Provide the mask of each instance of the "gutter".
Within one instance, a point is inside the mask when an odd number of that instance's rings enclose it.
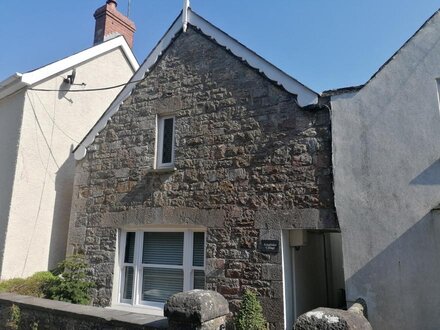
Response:
[[[15,73],[9,77],[4,80],[0,82],[0,100],[10,95],[23,88],[24,87],[29,86],[29,84],[25,82],[23,82],[23,74],[19,73]]]

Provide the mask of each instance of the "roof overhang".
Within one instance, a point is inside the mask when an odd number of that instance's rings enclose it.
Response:
[[[20,73],[15,73],[9,77],[4,80],[0,82],[0,100],[5,97],[12,94],[21,89],[24,87],[29,86],[21,80],[23,75]]]
[[[60,60],[35,70],[25,73],[17,73],[0,82],[0,99],[11,95],[25,87],[34,85],[48,78],[61,72],[65,71],[78,65],[115,49],[120,48],[126,57],[131,67],[135,71],[140,67],[132,51],[122,35],[117,37],[112,39]]]

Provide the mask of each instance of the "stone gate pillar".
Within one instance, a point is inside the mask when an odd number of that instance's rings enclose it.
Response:
[[[193,290],[176,294],[170,297],[164,307],[164,315],[168,318],[169,330],[188,330],[192,329],[203,330],[222,330],[226,329],[226,318],[229,313],[229,305],[226,299],[220,294],[214,291],[202,290]]]

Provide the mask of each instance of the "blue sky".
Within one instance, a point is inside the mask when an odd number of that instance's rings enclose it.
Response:
[[[429,0],[271,0],[191,0],[191,8],[202,16],[286,72],[318,92],[327,89],[362,84],[438,9],[439,1]],[[2,49],[0,53],[0,81],[16,72],[24,72],[46,64],[91,46],[93,41],[94,23],[93,12],[106,0],[2,0],[0,11],[0,34],[2,38]],[[136,56],[141,62],[177,16],[182,6],[182,0],[132,0],[131,15],[137,26],[134,50]],[[125,14],[128,0],[118,0],[119,10]]]

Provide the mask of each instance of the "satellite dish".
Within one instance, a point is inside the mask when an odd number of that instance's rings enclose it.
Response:
[[[68,77],[64,79],[64,82],[68,84],[73,85],[75,80],[76,74],[76,69],[73,69],[71,74],[67,76]]]

